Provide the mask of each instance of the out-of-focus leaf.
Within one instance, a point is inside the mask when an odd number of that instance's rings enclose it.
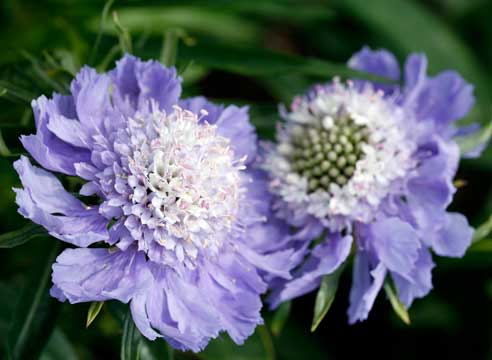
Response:
[[[122,53],[132,53],[132,42],[130,34],[130,32],[126,26],[122,25],[122,22],[120,21],[118,13],[115,11],[113,11],[113,19],[114,27],[116,30],[118,35],[119,41],[120,46]]]
[[[86,328],[87,326],[88,328],[98,315],[104,304],[104,302],[102,301],[94,301],[96,302],[92,302],[90,306],[88,311],[86,323]]]
[[[200,359],[209,360],[223,359],[234,360],[274,360],[274,350],[272,340],[270,334],[265,326],[259,326],[254,333],[247,339],[243,345],[239,346],[234,343],[229,337],[225,335],[222,337],[211,341],[203,352],[197,354]]]
[[[473,54],[463,41],[452,32],[449,27],[422,5],[415,1],[403,0],[373,0],[369,1],[349,0],[336,0],[331,3],[340,10],[349,14],[375,32],[391,42],[393,48],[402,56],[410,52],[424,52],[429,58],[429,69],[431,73],[446,69],[456,70],[475,86],[482,113],[480,117],[482,123],[486,120],[483,116],[488,110],[492,93],[491,80],[488,72],[479,63]]]
[[[142,342],[142,338],[139,332],[134,323],[130,312],[128,311],[126,315],[123,327],[123,333],[121,341],[120,356],[120,360],[134,360],[139,359],[140,348]]]
[[[140,360],[174,360],[174,349],[162,339],[158,339],[151,341],[143,337],[141,345],[140,352]]]
[[[311,331],[314,332],[328,312],[335,298],[336,293],[338,288],[339,279],[345,267],[345,263],[334,272],[323,277],[320,287],[317,294],[314,309],[314,313],[311,327]]]
[[[459,146],[461,154],[465,154],[472,151],[478,147],[482,146],[488,143],[492,136],[492,119],[488,124],[477,131],[468,136],[460,137],[455,138],[457,143]]]
[[[179,50],[180,54],[180,59],[187,61],[193,60],[198,64],[207,66],[216,69],[224,70],[248,76],[274,76],[280,74],[301,74],[319,77],[325,81],[329,81],[331,77],[338,76],[342,78],[357,78],[366,79],[383,82],[388,82],[389,80],[370,74],[358,71],[348,68],[345,64],[329,62],[315,58],[305,58],[297,56],[278,53],[263,49],[255,48],[240,47],[209,42],[205,44],[198,42],[197,46],[190,47],[186,46],[180,46]]]
[[[114,2],[114,0],[107,0],[105,4],[101,13],[99,25],[97,34],[96,39],[93,46],[89,60],[89,64],[92,64],[99,48],[104,26],[105,25],[108,14],[111,7]]]
[[[390,281],[386,281],[384,285],[384,289],[390,301],[392,307],[394,311],[403,322],[408,325],[410,324],[410,318],[408,313],[405,307],[402,303],[399,298],[396,290]]]
[[[79,358],[76,353],[72,345],[64,333],[59,328],[55,328],[47,344],[40,357],[40,360],[76,360]]]
[[[12,248],[23,244],[36,237],[46,235],[47,231],[39,225],[30,222],[22,228],[11,232],[0,235],[0,248]]]
[[[131,33],[150,31],[155,34],[161,34],[169,29],[176,28],[180,28],[203,35],[210,35],[225,40],[245,42],[256,42],[260,37],[259,29],[255,24],[248,20],[229,13],[211,10],[204,7],[178,6],[171,6],[167,7],[148,7],[120,8],[118,11],[118,16],[122,22]],[[103,28],[106,33],[114,33],[114,28],[105,24]],[[91,22],[91,28],[96,30],[99,25],[97,19]]]
[[[277,310],[276,310],[272,319],[271,327],[271,331],[274,336],[278,336],[281,332],[285,324],[289,317],[291,311],[292,303],[291,301],[287,301],[283,303],[282,303]]]
[[[18,293],[14,287],[8,284],[2,282],[0,285],[0,339],[5,339],[7,336],[9,325],[11,321],[12,315],[15,309]],[[4,344],[0,343],[0,350],[3,345]]]
[[[61,303],[57,300],[50,296],[49,291],[51,284],[51,267],[61,247],[60,242],[53,241],[45,247],[45,252],[38,254],[40,262],[31,268],[32,272],[25,286],[13,317],[7,340],[7,348],[12,359],[36,359],[48,340],[54,327],[59,308]]]
[[[122,305],[111,301],[108,306],[110,310],[116,317],[118,321],[123,321],[123,333],[121,341],[120,354],[120,358],[123,360],[132,360],[136,359],[143,360],[173,360],[173,348],[160,338],[153,341],[149,341],[139,332],[134,323],[130,312],[127,308],[127,306],[119,306]]]
[[[174,66],[176,62],[178,43],[179,39],[181,36],[182,30],[176,29],[168,29],[165,33],[161,52],[160,61],[165,65],[169,67]]]
[[[12,155],[6,144],[3,138],[3,136],[0,128],[0,156],[4,156],[4,157]],[[5,92],[7,91],[4,88]]]

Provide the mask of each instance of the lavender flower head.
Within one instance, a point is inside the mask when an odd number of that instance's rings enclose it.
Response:
[[[51,235],[77,247],[63,251],[53,266],[51,294],[60,300],[73,303],[116,299],[129,304],[136,326],[149,339],[164,338],[177,348],[199,351],[222,331],[227,331],[234,341],[242,343],[262,321],[260,294],[266,291],[268,273],[288,279],[292,252],[269,242],[268,233],[285,231],[268,222],[269,212],[263,201],[269,198],[266,179],[250,165],[256,154],[256,136],[245,108],[217,106],[200,97],[180,101],[181,85],[174,68],[167,68],[154,61],[144,62],[132,56],[124,56],[113,71],[101,74],[88,67],[83,68],[72,83],[70,95],[54,94],[50,100],[43,96],[33,102],[37,133],[21,138],[22,143],[36,161],[46,170],[33,166],[28,158],[24,156],[14,164],[24,189],[15,189],[20,213],[48,230]],[[56,176],[49,171],[76,177],[84,181],[79,193],[84,202],[65,190]]]
[[[388,279],[392,279],[403,304],[408,308],[415,299],[425,296],[432,289],[431,272],[434,266],[431,251],[441,256],[462,257],[471,241],[472,229],[463,215],[446,211],[456,189],[453,184],[460,156],[459,149],[453,138],[459,132],[453,123],[467,114],[474,102],[473,89],[455,72],[447,71],[431,77],[426,76],[426,56],[414,54],[405,63],[403,84],[379,84],[359,80],[343,83],[336,79],[331,84],[315,87],[304,96],[294,99],[290,112],[283,111],[285,122],[279,127],[276,145],[267,144],[262,165],[270,177],[269,187],[274,197],[272,205],[276,217],[299,229],[294,246],[305,249],[306,256],[293,273],[294,280],[277,279],[270,300],[272,308],[286,300],[302,295],[319,287],[322,277],[339,269],[354,248],[353,278],[348,313],[350,323],[366,319],[383,284]],[[353,68],[400,81],[400,69],[395,57],[385,50],[375,51],[365,48],[350,59],[349,65]]]

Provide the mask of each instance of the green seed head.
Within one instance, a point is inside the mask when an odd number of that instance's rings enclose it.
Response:
[[[290,154],[292,170],[296,172],[307,179],[310,193],[320,189],[327,191],[332,183],[343,186],[349,181],[355,170],[355,164],[363,157],[362,146],[368,140],[368,129],[364,126],[356,125],[350,117],[343,115],[334,120],[334,124],[330,129],[326,129],[321,126],[304,126],[296,125],[291,132],[292,143],[294,150]]]

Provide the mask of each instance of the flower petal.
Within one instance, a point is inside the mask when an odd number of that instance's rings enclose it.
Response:
[[[424,55],[412,55],[408,59],[405,65],[405,80],[406,84],[405,88],[403,101],[406,106],[411,106],[415,109],[417,116],[421,121],[430,120],[441,130],[450,123],[463,117],[469,112],[475,101],[473,94],[473,86],[469,84],[457,73],[453,71],[445,71],[432,78],[427,78],[425,74],[426,73],[427,61]]]
[[[394,55],[386,50],[373,50],[366,46],[351,57],[348,62],[349,67],[358,70],[363,71],[391,79],[396,81],[400,79],[400,67],[397,60]],[[398,87],[398,85],[384,84],[372,84],[378,89],[385,91],[385,93],[393,93]],[[357,80],[357,82],[364,83],[367,81]]]
[[[465,216],[458,213],[447,213],[446,220],[444,226],[437,232],[432,235],[431,240],[433,249],[439,256],[458,257],[462,257],[470,245],[473,234],[473,228],[469,225]]]
[[[381,263],[379,263],[374,267],[371,266],[368,252],[360,251],[356,255],[354,261],[352,287],[350,293],[350,305],[348,310],[349,322],[350,324],[367,319],[368,315],[383,284],[386,276],[387,270],[385,266]]]
[[[428,294],[432,287],[432,270],[435,266],[430,253],[427,249],[421,248],[419,251],[419,256],[411,275],[412,281],[407,280],[396,273],[392,273],[392,277],[398,290],[398,296],[402,303],[408,308],[416,298],[421,298]]]
[[[395,217],[391,217],[377,221],[370,226],[371,237],[370,241],[379,260],[390,270],[399,274],[403,277],[411,280],[411,273],[418,258],[418,251],[421,246],[416,231],[407,223]]]
[[[79,246],[87,246],[95,242],[108,239],[107,227],[108,221],[99,214],[97,208],[89,208],[65,190],[59,181],[54,175],[42,169],[32,166],[27,158],[23,156],[13,164],[20,176],[24,189],[13,189],[16,193],[16,201],[19,206],[19,213],[25,217],[45,227],[51,235],[60,239]]]
[[[135,248],[131,248],[126,251],[102,249],[77,248],[79,249],[67,249],[57,258],[53,268],[52,280],[58,290],[72,303],[92,301],[102,301],[116,299],[126,303],[137,293],[143,289],[146,289],[150,278],[150,274],[147,268],[144,252],[137,252]]]
[[[294,272],[294,279],[289,281],[283,282],[281,286],[276,286],[268,300],[271,308],[274,308],[284,301],[303,295],[313,290],[319,286],[322,276],[334,272],[346,259],[349,255],[352,243],[352,236],[346,236],[342,237],[340,233],[328,235],[323,243],[316,246],[308,259],[299,269]]]

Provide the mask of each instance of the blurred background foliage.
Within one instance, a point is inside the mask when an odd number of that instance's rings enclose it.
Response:
[[[447,69],[456,69],[476,87],[477,105],[465,122],[489,123],[492,113],[492,0],[208,0],[124,0],[112,2],[92,0],[1,0],[0,10],[0,233],[21,228],[28,223],[16,212],[12,187],[20,185],[11,163],[23,152],[17,137],[33,132],[33,119],[29,102],[39,95],[66,91],[70,80],[84,63],[103,71],[110,68],[126,48],[138,56],[174,62],[183,78],[185,96],[203,94],[219,102],[250,104],[251,119],[263,139],[272,139],[278,103],[287,103],[314,82],[325,82],[335,75],[345,77],[353,75],[344,65],[348,58],[366,44],[374,48],[384,47],[395,53],[401,62],[411,51],[426,52],[431,74]],[[0,250],[0,340],[11,352],[0,358],[83,359],[135,358],[137,351],[141,359],[331,359],[365,357],[412,359],[416,358],[483,359],[492,358],[492,237],[474,245],[463,260],[438,259],[434,275],[435,289],[425,299],[417,301],[410,311],[411,326],[404,325],[391,310],[389,303],[381,294],[367,322],[353,326],[347,326],[346,312],[350,282],[350,272],[343,273],[333,307],[314,333],[310,332],[315,294],[293,301],[274,314],[265,310],[266,325],[259,328],[243,347],[237,347],[225,336],[213,342],[200,354],[171,352],[164,342],[149,343],[141,339],[120,304],[106,303],[87,330],[86,319],[90,304],[71,305],[58,303],[46,294],[50,284],[50,266],[61,245],[28,227],[23,231],[36,235],[35,239],[21,246]],[[480,160],[464,160],[457,177],[462,185],[452,207],[466,214],[475,227],[484,222],[492,211],[492,154],[489,146]]]

